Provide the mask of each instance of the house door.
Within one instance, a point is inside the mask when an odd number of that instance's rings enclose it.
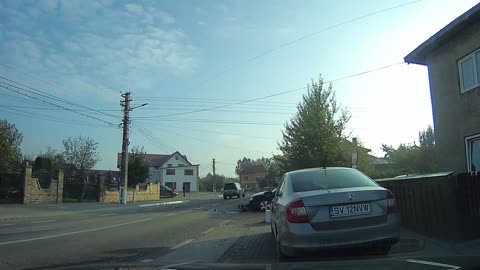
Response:
[[[190,192],[191,187],[191,183],[189,182],[183,182],[183,183],[185,186],[185,192]]]

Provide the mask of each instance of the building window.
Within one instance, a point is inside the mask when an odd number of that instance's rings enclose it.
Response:
[[[186,166],[183,164],[178,164],[179,168],[180,167]]]
[[[175,175],[175,169],[167,169],[166,171],[166,175]]]
[[[185,169],[184,171],[184,175],[193,175],[193,169]]]
[[[465,139],[466,147],[466,151],[467,169],[469,172],[474,171],[480,171],[480,134],[479,134],[472,136],[468,137]]]
[[[464,93],[477,87],[480,86],[480,49],[474,52],[461,59],[458,64],[459,68],[460,81],[461,93]]]
[[[172,164],[167,164],[167,167],[172,167]]]
[[[175,156],[175,160],[178,160],[178,156]]]

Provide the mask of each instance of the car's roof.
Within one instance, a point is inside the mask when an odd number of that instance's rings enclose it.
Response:
[[[303,169],[287,172],[287,174],[294,174],[307,172],[318,171],[326,171],[343,170],[355,170],[355,169],[347,167],[318,167],[316,168],[311,168]]]

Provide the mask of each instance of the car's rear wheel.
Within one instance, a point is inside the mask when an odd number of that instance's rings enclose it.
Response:
[[[266,200],[262,200],[264,201],[261,201],[259,205],[259,209],[263,212],[264,212],[268,209],[271,209],[270,202]]]

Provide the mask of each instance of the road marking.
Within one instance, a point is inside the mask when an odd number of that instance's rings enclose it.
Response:
[[[223,196],[223,195],[219,195],[218,198],[224,197]]]
[[[170,213],[172,214],[168,214],[165,216],[172,216],[176,214],[174,213]]]
[[[445,267],[449,269],[450,270],[454,270],[462,268],[460,266],[456,266],[439,263],[427,261],[411,259],[407,259],[406,261],[412,263],[414,263],[428,265],[441,267]]]
[[[213,227],[201,233],[201,235],[204,235],[208,233],[214,229]]]
[[[57,220],[42,220],[44,221],[40,221],[30,222],[33,224],[44,223],[53,222]]]
[[[142,204],[138,206],[140,207],[147,207],[152,206],[167,205],[176,204],[183,203],[183,201],[172,201],[170,202],[156,203],[146,204]]]
[[[0,224],[0,226],[11,226],[16,224],[7,223],[5,224]]]
[[[152,259],[144,259],[139,262],[146,263],[153,261]]]
[[[225,213],[230,214],[234,214],[239,213],[241,212],[235,211],[225,211]]]
[[[196,210],[200,210],[204,208],[202,207],[198,207],[194,208]]]
[[[171,270],[170,266],[171,267],[181,266],[183,265],[192,264],[192,262],[187,262],[183,263],[173,264],[165,266],[160,266],[162,267],[151,269],[154,270]]]
[[[188,209],[190,210],[186,210],[180,211],[183,213],[187,213],[192,211],[192,209]]]
[[[169,249],[175,250],[180,248],[186,245],[194,240],[195,239],[191,239],[187,240]]]
[[[108,216],[117,215],[114,213],[109,213],[100,215],[101,216]]]
[[[136,220],[134,221],[117,224],[110,225],[106,226],[89,229],[70,232],[64,233],[45,236],[33,238],[16,240],[8,241],[4,242],[0,242],[0,246],[8,245],[11,244],[27,242],[47,239],[60,237],[90,232],[95,231],[112,228],[131,224],[152,220],[152,218],[145,218],[147,219]]]
[[[210,206],[218,206],[220,204],[213,204]]]
[[[142,211],[150,211],[154,210],[150,208],[149,209],[145,209]],[[133,212],[138,212],[136,211],[135,211]]]

